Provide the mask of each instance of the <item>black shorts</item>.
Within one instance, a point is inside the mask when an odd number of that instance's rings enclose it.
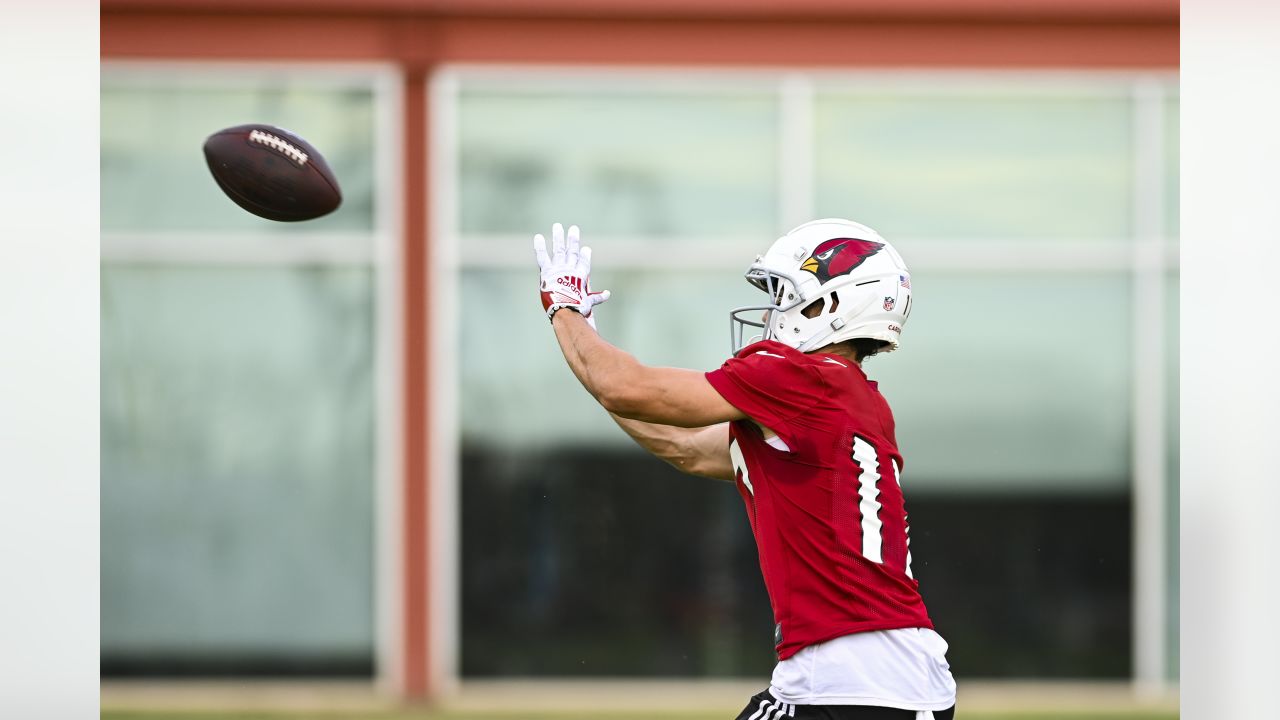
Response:
[[[767,689],[752,698],[735,720],[781,720],[793,718],[797,720],[917,720],[919,711],[859,705],[796,705],[785,703],[777,699]],[[953,720],[955,706],[944,710],[931,712],[934,720]]]

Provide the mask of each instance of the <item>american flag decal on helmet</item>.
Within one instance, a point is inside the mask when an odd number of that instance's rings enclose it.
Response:
[[[911,285],[909,277],[904,275],[900,275],[900,287],[907,289],[911,289]]]

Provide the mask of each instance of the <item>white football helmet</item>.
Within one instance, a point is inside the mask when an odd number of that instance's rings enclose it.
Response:
[[[800,225],[776,241],[763,256],[758,256],[745,274],[747,281],[769,294],[770,304],[737,308],[730,313],[733,354],[757,339],[775,340],[804,352],[854,338],[872,338],[889,343],[883,352],[897,349],[901,332],[911,308],[911,287],[909,271],[898,252],[873,229],[844,219],[820,219]],[[760,328],[762,333],[744,341],[746,327]],[[814,317],[805,317],[805,308],[819,304]]]

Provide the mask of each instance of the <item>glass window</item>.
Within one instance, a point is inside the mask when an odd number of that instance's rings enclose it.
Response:
[[[209,86],[176,80],[143,84],[133,77],[104,74],[101,95],[101,222],[103,231],[244,231],[305,234],[320,231],[370,231],[374,223],[373,165],[374,145],[373,89],[369,88],[321,88],[284,79],[255,83]],[[323,153],[341,186],[344,202],[333,214],[304,224],[270,222],[245,212],[222,194],[209,172],[201,149],[207,136],[223,128],[254,122],[284,127],[300,135]]]
[[[541,92],[491,88],[482,82],[469,82],[459,96],[458,115],[461,231],[468,234],[528,234],[564,219],[563,212],[574,212],[573,221],[593,234],[654,237],[772,235],[777,221],[777,100],[765,93],[666,94],[632,89],[626,92]]]
[[[595,286],[615,291],[598,313],[602,336],[650,364],[712,370],[729,355],[727,312],[762,299],[741,277],[746,265],[782,231],[779,198],[800,196],[782,169],[782,102],[806,102],[796,93],[733,94],[708,79],[706,93],[642,92],[622,78],[611,88],[547,74],[523,87],[461,72],[458,87],[458,217],[445,220],[462,257],[459,322],[462,533],[462,671],[466,676],[659,674],[729,676],[766,672],[773,659],[759,630],[772,627],[744,517],[730,487],[685,477],[634,448],[570,374],[532,296],[532,271],[527,237],[557,221],[579,223],[596,254]],[[1108,78],[1068,89],[999,78],[923,86],[815,76],[812,115],[813,206],[817,216],[850,216],[882,230],[911,260],[917,301],[900,351],[866,363],[896,413],[922,590],[971,676],[1123,677],[1131,668],[1131,476],[1133,269],[1124,247],[1134,232],[1133,92]],[[560,407],[556,429],[529,420],[528,407]],[[947,242],[970,243],[971,256],[944,250]],[[625,184],[600,167],[627,167]],[[1005,543],[1010,521],[1025,544]],[[1013,609],[1004,600],[1020,595],[1035,600]],[[501,332],[475,318],[504,318]],[[663,532],[653,536],[653,518],[662,515]],[[1098,258],[1099,241],[1117,249]],[[625,570],[612,560],[626,547]],[[984,252],[998,259],[983,270]],[[1018,242],[1017,257],[1000,256]]]
[[[1077,491],[1127,487],[1129,472],[1130,387],[1129,276],[1040,273],[985,274],[927,271],[913,274],[913,309],[898,352],[868,360],[865,367],[893,407],[905,463],[904,474],[914,487],[956,491],[999,488],[1010,491],[1066,490]]]
[[[823,92],[816,101],[816,203],[819,216],[853,217],[892,237],[1027,239],[1126,238],[1131,228],[1131,107],[1125,98],[994,95],[989,96],[864,94]]]
[[[771,611],[758,568],[755,547],[739,495],[728,483],[689,477],[639,450],[598,448],[590,441],[571,436],[545,450],[508,450],[492,445],[464,444],[461,457],[461,670],[465,676],[766,676],[774,661]]]
[[[216,256],[203,247],[245,233],[287,234],[301,243],[322,234],[365,252],[375,239],[375,80],[328,80],[283,71],[266,74],[188,67],[146,69],[110,67],[103,69],[101,131],[103,261],[101,309],[102,661],[104,673],[306,671],[370,673],[374,655],[373,544],[376,270],[372,263],[334,264],[255,259],[256,245],[241,243],[232,264],[183,259]],[[306,223],[273,223],[248,214],[224,197],[210,176],[200,149],[206,136],[222,127],[260,121],[296,130],[323,151],[343,186],[344,204],[332,216]],[[164,235],[163,260],[134,245],[122,255],[115,244],[133,234]]]
[[[115,265],[102,272],[102,643],[105,653],[157,652],[175,654],[208,652],[369,654],[372,641],[372,272],[367,268],[211,268]]]

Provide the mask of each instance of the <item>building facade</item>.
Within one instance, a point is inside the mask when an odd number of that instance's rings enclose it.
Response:
[[[504,675],[756,676],[771,664],[768,611],[736,500],[640,458],[575,386],[531,307],[528,236],[556,221],[581,223],[616,299],[602,314],[604,334],[649,361],[712,369],[726,356],[723,315],[750,294],[739,273],[779,233],[811,216],[850,215],[891,237],[914,268],[921,302],[900,353],[872,363],[898,413],[914,524],[913,550],[937,559],[917,570],[961,675],[1130,677],[1155,687],[1177,676],[1177,131],[1178,3],[1165,0],[1042,2],[1011,0],[607,2],[603,0],[103,0],[103,672],[370,673],[411,698],[448,692],[459,678]],[[219,127],[259,120],[292,128],[323,149],[344,185],[344,208],[317,223],[279,227],[236,213],[206,188],[196,144]],[[530,420],[530,409],[555,397],[581,406],[571,442]]]

